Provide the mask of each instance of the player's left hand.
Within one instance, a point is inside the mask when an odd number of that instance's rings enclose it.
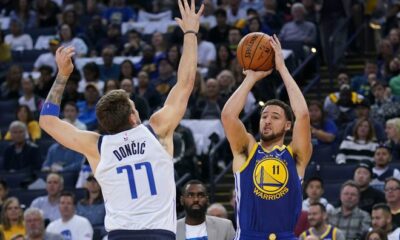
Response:
[[[58,69],[60,75],[65,76],[70,76],[71,72],[72,73],[74,66],[72,62],[72,57],[75,53],[75,51],[74,47],[66,47],[62,46],[57,49],[55,57]]]
[[[196,14],[195,9],[195,0],[191,0],[191,4],[189,7],[188,0],[182,0],[178,0],[178,4],[181,16],[181,18],[175,18],[176,21],[182,30],[184,32],[191,31],[198,32],[200,23],[200,17],[202,14],[204,10],[204,4],[202,4],[198,12]]]
[[[266,71],[255,71],[248,69],[250,70],[245,70],[244,69],[243,74],[246,75],[246,79],[250,79],[255,81],[259,81],[259,80],[263,79],[272,73],[273,69]]]

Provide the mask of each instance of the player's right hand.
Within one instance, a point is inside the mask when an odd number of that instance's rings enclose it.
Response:
[[[272,73],[273,69],[266,71],[255,71],[248,69],[250,70],[245,70],[244,69],[243,74],[246,75],[246,79],[255,80],[253,81],[258,81],[265,78],[266,77]]]
[[[278,72],[283,68],[285,68],[285,64],[282,51],[281,44],[277,36],[274,34],[270,39],[270,43],[275,53],[275,67]]]
[[[202,4],[198,12],[196,14],[195,9],[195,0],[191,0],[191,6],[189,6],[188,1],[188,0],[178,0],[178,4],[181,15],[181,18],[175,18],[176,21],[184,33],[185,32],[190,31],[194,31],[197,33],[199,29],[200,16],[202,15],[204,8],[204,4]],[[183,1],[183,5],[182,2]]]
[[[74,47],[66,47],[62,46],[57,49],[55,57],[58,69],[58,74],[64,76],[70,76],[71,72],[72,73],[74,66],[72,62],[72,57],[75,53],[75,51]]]

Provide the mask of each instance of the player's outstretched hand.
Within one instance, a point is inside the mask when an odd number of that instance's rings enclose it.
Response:
[[[75,51],[74,47],[66,47],[62,46],[57,49],[55,59],[56,57],[56,61],[58,68],[59,74],[63,76],[68,76],[72,73],[74,66],[72,62],[72,57],[75,53]]]
[[[275,53],[275,67],[277,71],[279,71],[283,68],[285,68],[285,65],[282,51],[281,44],[277,36],[274,34],[270,39],[270,43]]]
[[[199,29],[199,20],[201,15],[202,15],[204,8],[204,4],[202,4],[198,12],[196,14],[195,9],[195,0],[191,0],[191,4],[189,7],[188,0],[178,0],[178,4],[181,16],[181,18],[175,18],[176,21],[184,33],[188,31],[193,31],[197,33]]]
[[[245,70],[244,69],[243,74],[246,75],[246,79],[250,79],[255,81],[259,81],[259,80],[263,79],[272,73],[273,69],[266,71],[261,71]]]

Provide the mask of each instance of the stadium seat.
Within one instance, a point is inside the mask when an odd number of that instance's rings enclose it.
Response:
[[[333,183],[329,184],[325,184],[324,187],[324,192],[323,197],[327,199],[330,204],[335,205],[339,202],[340,196],[340,190],[342,183]]]
[[[0,174],[1,178],[5,180],[7,183],[10,189],[15,188],[19,188],[23,187],[32,180],[32,173],[31,173],[27,171],[18,171],[14,172],[1,172]]]
[[[334,159],[333,158],[334,154],[333,150],[331,146],[315,146],[313,149],[313,151],[310,162],[323,163],[334,163]]]
[[[26,29],[25,32],[26,33],[30,35],[34,43],[35,41],[36,43],[37,38],[42,35],[55,35],[57,33],[57,29],[54,27],[49,27],[47,28],[34,28]]]
[[[45,139],[41,139],[37,141],[37,145],[39,146],[39,148],[43,159],[44,161],[47,155],[48,149],[49,149],[51,145],[55,143],[55,140],[51,138],[47,138]]]
[[[341,183],[347,180],[353,179],[354,169],[355,169],[355,165],[347,165],[349,164],[343,165],[330,164],[328,165],[321,165],[320,168],[319,174],[322,179],[323,179],[325,183]]]
[[[4,111],[1,107],[0,108],[2,112],[0,116],[0,128],[1,132],[5,134],[7,131],[11,122],[17,119],[16,118],[14,111],[16,110],[14,110],[11,112]]]
[[[12,112],[14,113],[18,105],[18,101],[14,100],[1,100],[0,103],[0,107],[2,114],[2,115],[6,112]]]
[[[38,197],[47,195],[47,193],[45,189],[36,190],[16,189],[11,189],[9,193],[9,196],[13,196],[18,198],[21,204],[25,206],[25,208],[28,208],[31,204],[34,199]]]
[[[9,141],[0,141],[0,169],[4,168],[3,167],[3,155],[6,148],[10,143]]]

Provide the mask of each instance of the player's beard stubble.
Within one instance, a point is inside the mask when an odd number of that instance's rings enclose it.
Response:
[[[262,128],[260,131],[261,140],[265,142],[270,142],[274,140],[283,138],[283,135],[284,137],[286,131],[284,130],[286,129],[281,129],[279,132],[275,133],[271,131],[271,133],[269,134],[263,134],[262,132]]]

